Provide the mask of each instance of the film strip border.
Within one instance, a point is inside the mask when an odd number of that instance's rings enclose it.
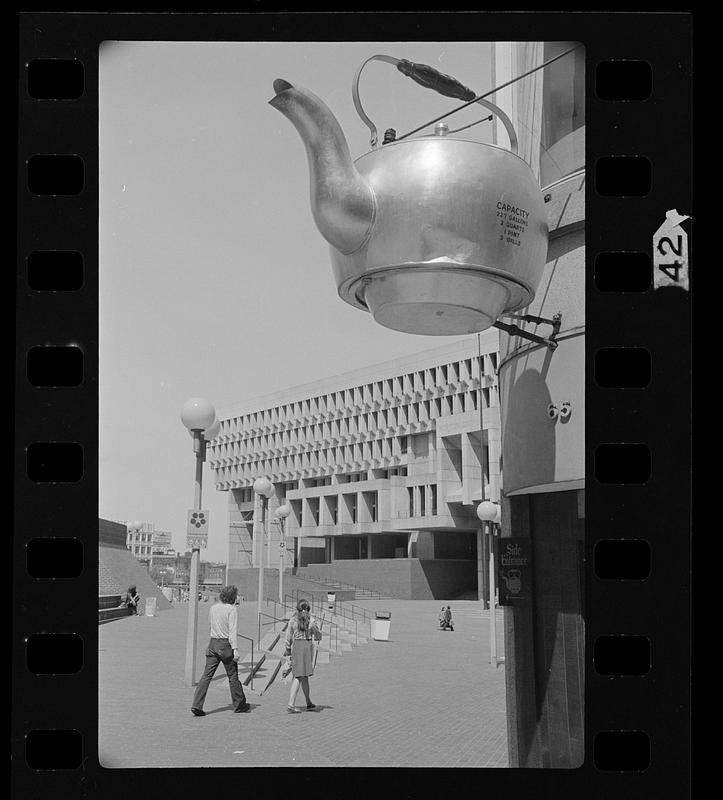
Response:
[[[680,770],[670,769],[669,784],[657,790],[668,797],[686,792],[689,723],[691,442],[690,437],[691,302],[688,287],[660,281],[653,237],[670,212],[680,205],[691,215],[691,101],[690,40],[685,35],[673,40],[663,33],[657,49],[649,39],[633,48],[612,38],[605,46],[607,59],[594,58],[595,44],[588,49],[588,106],[594,124],[588,127],[588,172],[593,172],[586,199],[590,225],[586,242],[588,286],[586,316],[587,355],[586,398],[586,547],[591,569],[586,627],[586,712],[595,723],[586,750],[597,768],[610,776],[630,775],[639,792],[647,793],[645,778],[665,773],[665,763],[677,760]],[[618,790],[612,777],[609,790]],[[668,114],[676,115],[668,127]]]
[[[16,298],[17,322],[15,388],[15,530],[12,569],[14,607],[13,668],[13,751],[17,768],[13,776],[16,791],[22,781],[39,796],[77,791],[79,772],[88,756],[89,721],[97,711],[97,520],[98,228],[98,145],[97,118],[97,47],[51,33],[56,26],[49,17],[22,21],[19,66],[18,237]],[[30,22],[33,38],[23,40],[22,28]]]
[[[586,525],[588,569],[586,640],[586,766],[569,774],[568,786],[593,779],[600,797],[612,792],[678,789],[686,786],[689,724],[690,592],[690,295],[676,287],[655,290],[650,240],[668,208],[691,213],[691,19],[685,15],[621,17],[595,14],[559,16],[544,14],[531,21],[515,15],[517,38],[583,41],[587,51],[588,169],[586,443],[587,460]],[[13,565],[15,702],[13,736],[16,781],[24,778],[38,797],[74,788],[91,771],[97,784],[97,636],[97,278],[98,232],[97,59],[99,42],[107,38],[229,40],[228,21],[130,14],[126,18],[70,15],[28,15],[22,19],[19,76],[20,113],[15,464],[16,486]],[[470,29],[464,38],[507,39],[512,18],[496,15],[484,19],[484,36]],[[428,19],[438,41],[460,39],[459,19]],[[352,38],[372,40],[380,36],[376,26],[357,18]],[[240,38],[265,38],[270,29],[260,14]],[[296,18],[291,37],[309,38],[314,22]],[[555,770],[535,771],[535,785],[562,778]],[[519,769],[503,778],[532,786]],[[384,20],[388,31],[398,30],[405,20]]]

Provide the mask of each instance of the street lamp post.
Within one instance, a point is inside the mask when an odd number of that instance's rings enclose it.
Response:
[[[201,511],[203,464],[205,460],[206,440],[214,437],[217,433],[217,426],[215,410],[212,404],[204,398],[192,398],[185,403],[181,411],[181,420],[193,437],[193,448],[196,463],[194,489],[194,511]],[[185,684],[193,687],[195,679],[196,651],[198,612],[198,582],[200,559],[200,547],[192,547],[189,587],[189,607],[187,629],[185,668]]]
[[[261,518],[260,533],[257,545],[258,569],[259,569],[258,582],[258,595],[257,604],[258,626],[260,632],[264,586],[264,566],[263,549],[266,531],[266,520],[268,508],[268,502],[275,492],[274,487],[270,480],[264,476],[256,479],[253,485],[253,490],[260,499],[261,503]]]
[[[489,558],[489,599],[490,621],[490,662],[497,666],[498,662],[497,655],[496,630],[495,585],[494,533],[495,525],[500,521],[500,507],[495,503],[488,501],[483,501],[477,507],[476,512],[478,517],[483,523],[488,540]]]
[[[284,601],[283,588],[283,580],[285,561],[286,542],[285,541],[285,531],[286,521],[291,512],[291,507],[286,502],[276,510],[276,515],[280,522],[281,538],[279,545],[279,601],[282,606]]]

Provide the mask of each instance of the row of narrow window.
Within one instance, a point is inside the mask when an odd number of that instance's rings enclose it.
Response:
[[[292,500],[291,504],[298,527],[304,526],[304,509],[309,510],[306,525],[318,526],[325,523],[337,525],[343,522],[375,522],[379,520],[378,501],[378,494],[375,490],[370,492],[351,493],[308,498],[304,500]],[[408,486],[408,517],[436,516],[438,507],[437,484]]]
[[[342,523],[377,522],[379,517],[378,506],[378,491],[367,491],[357,493],[345,493],[338,495],[331,495],[290,501],[296,524],[300,527],[305,525],[318,526],[324,524],[330,524],[337,525]],[[308,511],[308,515],[305,514],[305,507]]]
[[[370,476],[368,471],[338,474],[336,478],[337,484],[345,484],[376,479],[386,479],[390,477],[399,476],[403,477],[407,476],[407,466],[386,469],[374,470],[374,474]],[[277,483],[277,495],[281,503],[289,491],[294,491],[300,488],[315,488],[332,485],[332,476],[322,476],[324,477],[304,479],[300,481],[289,481]],[[237,490],[236,498],[239,503],[246,503],[253,502],[254,498],[253,487],[245,487]]]
[[[311,465],[318,466],[324,463],[344,463],[362,460],[368,460],[407,454],[408,450],[408,436],[375,440],[368,442],[360,442],[332,447],[321,447],[295,454],[280,455],[274,458],[269,458],[269,452],[259,451],[248,455],[245,459],[246,463],[254,463],[274,461],[276,463],[284,462],[290,464],[297,463],[307,466]]]
[[[243,456],[298,446],[314,444],[321,445],[343,437],[375,434],[393,427],[402,427],[412,424],[429,424],[435,419],[457,413],[464,413],[479,410],[478,391],[458,394],[397,408],[350,417],[343,420],[337,419],[290,430],[250,437],[234,442],[212,445],[212,457],[219,458]],[[496,393],[488,388],[482,390],[484,408],[489,408],[491,404],[496,405]]]
[[[410,396],[415,392],[434,389],[438,386],[478,380],[485,374],[494,375],[497,368],[497,353],[490,353],[484,355],[405,374],[342,390],[308,398],[252,413],[239,418],[222,421],[220,434],[232,433],[236,427],[254,429],[271,424],[282,424],[310,416],[359,409],[377,402]]]
[[[291,473],[310,468],[333,469],[340,465],[366,462],[370,464],[378,463],[385,459],[400,459],[405,455],[400,446],[391,446],[394,440],[385,440],[381,442],[375,442],[371,445],[383,445],[378,449],[365,444],[304,453],[292,456],[256,460],[242,464],[215,466],[217,482],[240,479],[249,479],[262,475],[276,475],[282,473]]]
[[[153,532],[139,532],[141,533],[131,534],[132,533],[127,534],[127,545],[143,543],[148,543],[152,542],[153,538]]]
[[[419,485],[407,487],[408,495],[408,517],[416,517],[433,516],[437,515],[437,484],[431,484],[429,485]]]

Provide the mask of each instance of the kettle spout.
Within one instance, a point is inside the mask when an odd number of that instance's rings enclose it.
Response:
[[[297,129],[305,145],[310,170],[311,202],[313,216],[319,230],[326,240],[343,254],[350,254],[363,245],[367,238],[374,220],[375,206],[373,193],[367,182],[358,172],[352,161],[347,143],[341,128],[329,108],[315,95],[302,87],[293,85],[282,79],[276,79],[273,85],[276,95],[268,103],[287,117]]]

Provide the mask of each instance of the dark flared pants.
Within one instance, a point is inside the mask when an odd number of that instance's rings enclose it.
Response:
[[[238,677],[238,666],[233,657],[233,650],[228,639],[211,638],[206,654],[206,663],[203,675],[198,683],[193,700],[192,707],[201,710],[203,706],[210,683],[218,667],[219,663],[223,663],[227,673],[233,706],[236,709],[246,704],[246,699],[241,682]]]

